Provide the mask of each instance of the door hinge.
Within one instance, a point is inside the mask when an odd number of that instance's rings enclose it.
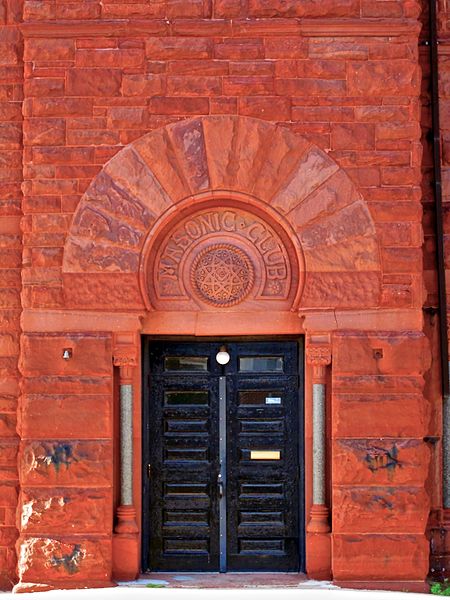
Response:
[[[148,464],[147,467],[147,476],[150,480],[152,473],[152,468],[151,464]]]

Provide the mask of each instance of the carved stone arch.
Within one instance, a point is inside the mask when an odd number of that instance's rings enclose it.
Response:
[[[69,306],[94,309],[108,307],[130,310],[143,308],[201,310],[220,307],[224,310],[253,310],[261,306],[283,310],[302,308],[366,308],[380,305],[380,267],[379,246],[374,225],[366,203],[348,176],[330,156],[304,138],[274,124],[246,117],[214,116],[185,120],[151,132],[123,149],[108,162],[86,191],[75,214],[65,247],[63,269],[66,298]],[[170,278],[160,275],[164,268],[173,269],[171,291]],[[174,258],[173,263],[163,258],[166,249]]]

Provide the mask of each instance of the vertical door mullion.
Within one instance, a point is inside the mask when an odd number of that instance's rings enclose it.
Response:
[[[220,375],[219,380],[219,453],[220,467],[218,483],[219,491],[219,506],[220,538],[220,572],[226,572],[227,568],[227,431],[226,424],[227,420],[226,415],[227,406],[226,385],[226,377]]]

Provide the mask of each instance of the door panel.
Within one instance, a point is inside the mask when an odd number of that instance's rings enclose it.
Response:
[[[218,528],[217,497],[215,475],[218,468],[218,428],[216,417],[218,406],[218,388],[217,377],[210,372],[210,360],[204,345],[191,345],[159,343],[150,346],[151,381],[149,421],[148,425],[150,449],[149,460],[151,475],[147,505],[150,511],[151,537],[149,559],[151,568],[157,570],[217,570],[218,558]]]
[[[235,351],[236,366],[228,377],[228,465],[228,549],[227,564],[229,570],[299,570],[298,529],[298,480],[299,455],[298,438],[298,361],[297,344],[292,342],[277,343],[255,342],[251,344],[236,344]]]
[[[224,367],[217,364],[215,356],[222,342],[149,342],[150,382],[148,404],[144,412],[146,446],[143,457],[151,464],[151,478],[144,483],[144,568],[163,570],[244,570],[296,571],[302,568],[299,524],[300,486],[299,468],[300,444],[299,428],[298,345],[294,342],[272,342],[226,343],[232,360]],[[220,447],[226,460],[223,485],[225,496],[221,504],[218,483],[220,469]],[[222,429],[219,435],[220,395],[225,396]],[[220,529],[221,514],[224,525]]]

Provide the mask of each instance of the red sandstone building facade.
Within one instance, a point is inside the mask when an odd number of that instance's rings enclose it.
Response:
[[[434,576],[448,573],[448,485],[443,407],[448,387],[445,283],[448,180],[449,38],[447,3],[437,3],[437,18],[416,0],[159,0],[124,3],[118,0],[1,0],[0,5],[0,569],[2,588],[19,590],[109,585],[116,579],[130,579],[147,570],[291,570],[353,586],[421,589],[430,569]],[[219,364],[216,353],[228,352],[230,362]]]

